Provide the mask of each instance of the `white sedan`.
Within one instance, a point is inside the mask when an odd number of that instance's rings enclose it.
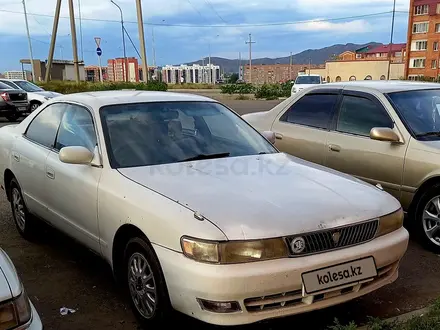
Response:
[[[0,329],[35,330],[41,330],[43,329],[41,321],[38,314],[33,305],[30,301],[18,276],[14,266],[11,260],[5,252],[0,247]]]
[[[11,205],[18,230],[25,238],[32,235],[38,219],[43,219],[101,255],[112,267],[116,279],[126,287],[134,312],[142,323],[148,325],[166,319],[173,308],[208,323],[223,325],[243,324],[310,311],[341,303],[373,291],[397,279],[399,263],[407,248],[409,233],[402,227],[403,215],[399,202],[382,190],[345,175],[279,152],[269,141],[275,141],[274,133],[266,132],[262,136],[236,114],[216,101],[201,96],[158,92],[111,92],[66,95],[47,102],[19,124],[0,128],[0,179]]]

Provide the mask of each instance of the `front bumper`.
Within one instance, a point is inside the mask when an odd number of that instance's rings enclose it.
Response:
[[[394,232],[357,246],[330,252],[304,257],[283,259],[235,265],[213,265],[196,262],[187,258],[182,254],[154,245],[158,257],[165,277],[171,302],[175,309],[186,314],[208,323],[222,325],[235,325],[251,323],[267,319],[297,314],[324,308],[351,300],[373,291],[396,280],[398,276],[399,263],[407,249],[409,236],[407,230],[402,228]],[[371,281],[363,284],[356,284],[343,290],[339,288],[325,294],[302,297],[302,273],[370,256],[374,257],[378,272],[378,276]],[[237,301],[240,305],[242,311],[222,314],[202,310],[196,298],[212,301],[222,302]]]

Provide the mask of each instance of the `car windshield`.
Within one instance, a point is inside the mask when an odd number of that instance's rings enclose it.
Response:
[[[423,138],[427,137],[435,139],[440,139],[440,89],[433,89],[431,90],[420,90],[389,93],[388,95],[397,109],[396,110],[414,134],[418,137]]]
[[[37,92],[44,91],[43,89],[34,84],[27,81],[22,81],[18,80],[13,82],[20,87],[22,89],[28,92]]]
[[[313,76],[303,75],[305,76],[300,76],[296,78],[295,84],[320,84],[321,80],[320,81],[320,76]]]
[[[121,104],[102,107],[100,112],[110,160],[113,168],[117,168],[156,165],[196,160],[273,153],[277,152],[273,146],[242,119],[224,106],[214,102],[162,102],[156,103]]]

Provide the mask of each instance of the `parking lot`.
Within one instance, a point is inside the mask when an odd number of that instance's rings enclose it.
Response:
[[[1,246],[13,260],[23,281],[29,296],[39,312],[46,329],[135,329],[137,325],[126,301],[114,285],[110,268],[101,259],[60,233],[49,228],[44,228],[39,239],[32,243],[26,241],[19,236],[13,224],[9,205],[3,193],[0,193],[0,238]],[[296,324],[307,324],[309,329],[325,329],[336,318],[346,322],[353,320],[361,323],[369,316],[385,318],[424,307],[440,295],[440,282],[437,277],[440,272],[439,256],[424,250],[417,242],[411,241],[408,251],[401,265],[399,278],[397,282],[363,298],[332,308],[304,315],[269,321],[259,324],[243,327],[247,329],[282,329],[295,327]],[[269,109],[280,101],[227,101],[228,105],[241,114]],[[209,326],[176,314],[176,321],[183,326],[210,328]],[[62,306],[75,309],[77,313],[61,317],[59,310]],[[7,125],[6,121],[0,121],[0,126]]]

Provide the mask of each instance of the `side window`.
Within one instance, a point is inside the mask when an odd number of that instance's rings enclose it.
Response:
[[[59,150],[64,147],[73,146],[82,146],[93,152],[97,143],[96,134],[94,128],[92,116],[88,110],[80,106],[74,105],[68,105],[61,121],[61,123],[56,141],[55,149]]]
[[[25,136],[29,139],[42,145],[50,148],[54,147],[55,140],[60,123],[65,109],[65,105],[60,103],[61,104],[54,104],[47,107],[43,110],[33,119],[31,123],[28,127]]]
[[[369,136],[372,128],[377,127],[384,127],[393,128],[393,122],[385,110],[374,102],[366,98],[351,96],[344,96],[341,106],[337,126],[337,131],[348,133],[365,136]]]
[[[9,86],[14,89],[21,89],[18,87],[13,83],[9,81],[5,81],[1,80],[0,82],[1,82]]]
[[[293,104],[291,108],[284,113],[280,119],[280,121],[285,122],[309,126],[325,129],[329,128],[329,123],[333,115],[334,107],[338,99],[338,95],[334,94],[315,94],[311,95],[306,95],[294,104]]]

